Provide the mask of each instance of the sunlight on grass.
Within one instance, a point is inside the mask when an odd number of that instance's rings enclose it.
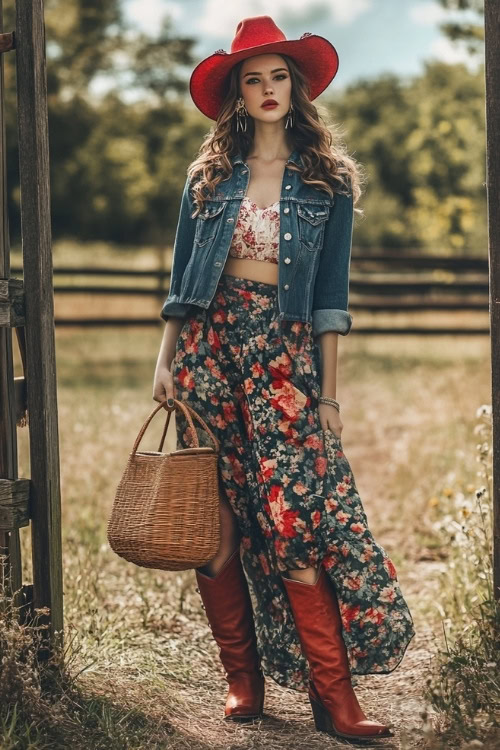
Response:
[[[152,399],[153,374],[161,336],[161,329],[80,330],[56,329],[64,563],[65,618],[74,674],[81,673],[75,682],[88,703],[80,721],[88,721],[103,747],[117,748],[127,733],[130,748],[140,747],[149,726],[148,748],[250,748],[266,746],[270,750],[286,750],[307,744],[313,750],[324,748],[324,738],[312,728],[310,712],[302,695],[270,685],[270,696],[287,721],[272,719],[249,731],[219,722],[226,683],[195,587],[194,571],[171,573],[137,568],[115,556],[106,541],[106,524],[116,488],[135,437],[155,404]],[[429,606],[436,589],[432,586],[444,559],[434,526],[442,487],[458,481],[474,483],[475,464],[470,460],[476,440],[473,430],[477,405],[487,402],[490,392],[489,343],[487,338],[367,337],[340,339],[338,396],[344,428],[343,441],[372,529],[396,563],[400,579],[414,616],[438,624],[438,613]],[[163,414],[154,419],[140,447],[157,450],[163,426]],[[28,429],[19,429],[20,476],[28,476]],[[30,580],[29,530],[22,530],[25,582]],[[430,565],[428,580],[419,580],[418,565]],[[170,422],[168,449],[174,448],[174,419]],[[125,718],[129,708],[140,712],[139,718]],[[410,738],[399,747],[413,748]],[[395,723],[402,719],[395,710]],[[17,357],[16,374],[21,373]]]

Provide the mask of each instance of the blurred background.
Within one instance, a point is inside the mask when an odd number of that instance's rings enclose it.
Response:
[[[288,38],[298,38],[305,30],[327,36],[339,50],[340,72],[318,100],[342,128],[349,152],[364,165],[368,179],[361,205],[366,215],[355,222],[350,300],[356,332],[376,330],[471,329],[487,332],[487,264],[482,0],[355,0],[351,1],[243,0],[228,5],[214,0],[110,0],[104,4],[93,0],[46,0],[52,226],[56,272],[56,317],[58,325],[69,324],[76,318],[89,325],[118,323],[122,319],[158,327],[161,305],[168,292],[168,275],[180,200],[187,167],[212,123],[195,108],[188,93],[189,74],[200,60],[220,47],[229,49],[239,18],[269,12]],[[6,55],[8,196],[14,271],[20,268],[20,231],[14,58]]]
[[[342,128],[349,152],[364,165],[368,179],[361,205],[366,215],[355,222],[350,304],[356,316],[356,332],[373,330],[472,329],[487,332],[487,255],[485,165],[484,78],[481,0],[406,0],[301,1],[297,0],[239,1],[227,7],[216,0],[110,0],[104,4],[91,0],[46,0],[52,226],[56,272],[56,323],[116,324],[122,319],[158,326],[162,302],[168,292],[168,275],[181,194],[187,167],[212,123],[195,108],[188,93],[189,73],[202,58],[220,47],[229,49],[239,18],[268,12],[289,38],[298,38],[305,30],[327,36],[339,50],[339,74],[318,100]],[[14,57],[6,56],[8,175],[8,198],[14,271],[20,267],[20,228],[17,159]]]
[[[370,178],[363,205],[368,218],[355,229],[357,247],[420,248],[426,252],[454,255],[469,253],[484,257],[486,243],[485,216],[484,75],[482,55],[480,0],[434,2],[427,0],[318,0],[309,3],[302,0],[242,0],[228,4],[212,0],[84,0],[46,0],[46,15],[53,235],[55,240],[104,241],[139,246],[172,241],[186,167],[212,123],[195,108],[188,94],[188,78],[196,63],[220,47],[228,50],[239,19],[249,15],[270,14],[288,38],[298,38],[305,30],[326,36],[337,48],[340,59],[339,73],[319,100],[345,128],[348,148],[366,167]],[[13,245],[19,238],[19,191],[17,177],[15,101],[7,101],[9,158],[9,205]],[[6,87],[14,98],[13,57],[6,56]],[[448,10],[457,5],[470,7],[465,10]]]

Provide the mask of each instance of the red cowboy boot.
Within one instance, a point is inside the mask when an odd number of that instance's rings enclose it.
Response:
[[[313,712],[316,729],[347,739],[362,739],[394,736],[387,727],[377,722],[369,721],[361,709],[352,686],[347,652],[342,635],[342,623],[337,598],[322,566],[315,584],[308,584],[282,576],[288,595],[302,648],[309,664],[310,672],[309,698]]]
[[[224,714],[225,720],[248,720],[261,717],[263,709],[265,687],[264,676],[260,668],[260,658],[257,651],[252,606],[247,583],[241,563],[239,547],[225,563],[216,576],[210,577],[195,569],[198,587],[214,638],[220,648],[220,658],[226,672],[226,677],[229,687]]]

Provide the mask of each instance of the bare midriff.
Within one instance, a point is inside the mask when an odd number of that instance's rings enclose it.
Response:
[[[260,282],[277,285],[279,280],[278,275],[278,264],[265,261],[241,258],[236,258],[229,256],[223,269],[223,273],[234,276]]]

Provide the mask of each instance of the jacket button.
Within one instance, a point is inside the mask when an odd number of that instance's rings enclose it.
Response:
[[[226,222],[227,223],[233,223],[234,221],[234,219],[232,218],[228,218]]]
[[[285,188],[287,190],[291,189],[292,187],[292,185],[288,184],[290,185],[286,185]]]
[[[287,214],[290,212],[290,208],[289,207],[285,207],[284,209],[284,213]]]
[[[284,260],[285,263],[288,264],[292,261],[291,260],[289,257],[286,257]]]
[[[289,289],[289,285],[287,284],[285,284],[283,288],[285,289],[283,290],[287,290]]]
[[[291,240],[292,238],[292,234],[288,232],[284,234],[284,239],[287,240]]]

